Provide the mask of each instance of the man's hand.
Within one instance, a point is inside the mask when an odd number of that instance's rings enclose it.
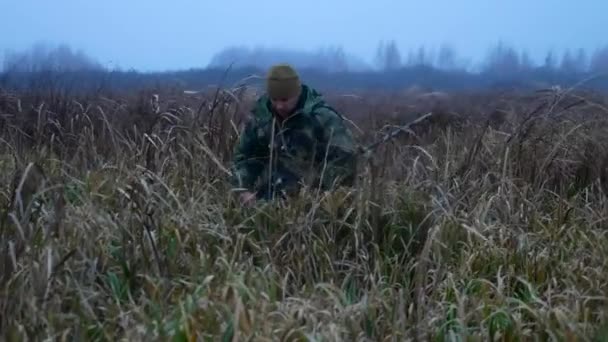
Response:
[[[248,191],[245,191],[239,195],[239,199],[242,205],[248,206],[252,206],[255,202],[256,198],[256,194]]]

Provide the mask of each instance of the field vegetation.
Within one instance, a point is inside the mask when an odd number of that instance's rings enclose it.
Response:
[[[348,117],[351,129],[363,146],[380,139],[394,128],[431,111],[432,117],[379,147],[360,162],[357,186],[328,192],[308,189],[290,201],[262,202],[251,208],[241,208],[226,181],[234,145],[254,98],[245,88],[222,88],[192,95],[175,88],[155,91],[68,94],[51,90],[0,91],[0,201],[3,209],[0,233],[0,333],[3,340],[77,340],[368,341],[440,340],[508,341],[531,340],[606,340],[608,274],[608,102],[602,93],[554,88],[535,91],[426,93],[411,91],[347,94],[327,91],[327,100]]]

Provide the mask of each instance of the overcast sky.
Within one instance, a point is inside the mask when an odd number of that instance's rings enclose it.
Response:
[[[605,22],[608,11],[608,0],[459,0],[428,0],[424,1],[392,0],[359,1],[355,0],[262,1],[226,0],[174,0],[170,1],[116,0],[0,0],[0,51],[7,49],[24,49],[36,42],[66,43],[75,48],[83,50],[105,64],[114,63],[126,68],[145,70],[173,69],[206,66],[212,55],[227,46],[237,45],[277,47],[312,50],[329,45],[341,45],[346,51],[371,61],[379,40],[395,39],[402,50],[423,45],[435,47],[444,42],[452,44],[460,54],[477,60],[483,58],[488,48],[500,39],[528,52],[537,59],[549,49],[584,48],[590,51],[601,45],[608,44],[608,29]]]

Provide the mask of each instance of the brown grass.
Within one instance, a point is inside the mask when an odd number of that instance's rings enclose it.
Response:
[[[360,144],[369,144],[396,126],[432,110],[434,118],[414,129],[416,136],[403,135],[380,147],[370,160],[363,160],[357,187],[327,193],[305,192],[289,203],[262,203],[254,208],[239,208],[225,181],[233,147],[251,100],[235,89],[199,95],[160,93],[157,103],[152,93],[100,98],[39,97],[34,94],[0,94],[1,181],[0,200],[4,209],[0,240],[0,331],[3,340],[45,339],[130,340],[387,341],[402,340],[584,340],[607,338],[606,313],[608,282],[608,188],[608,106],[601,95],[559,90],[520,94],[452,94],[448,97],[395,94],[347,96],[328,94],[328,100],[351,119]],[[40,197],[27,213],[16,211],[12,203],[16,197],[29,199],[38,192]],[[30,165],[44,174],[47,183],[41,183],[22,173]]]

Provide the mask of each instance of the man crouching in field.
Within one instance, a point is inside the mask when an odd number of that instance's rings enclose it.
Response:
[[[327,190],[335,186],[351,186],[354,182],[356,174],[356,147],[352,133],[346,126],[343,117],[327,104],[317,91],[301,82],[298,74],[291,66],[280,64],[271,68],[267,76],[267,93],[258,99],[252,112],[253,118],[247,122],[236,147],[234,156],[232,185],[240,189],[239,199],[244,204],[252,204],[257,199],[270,199],[278,195],[289,195],[297,192],[302,184]]]

